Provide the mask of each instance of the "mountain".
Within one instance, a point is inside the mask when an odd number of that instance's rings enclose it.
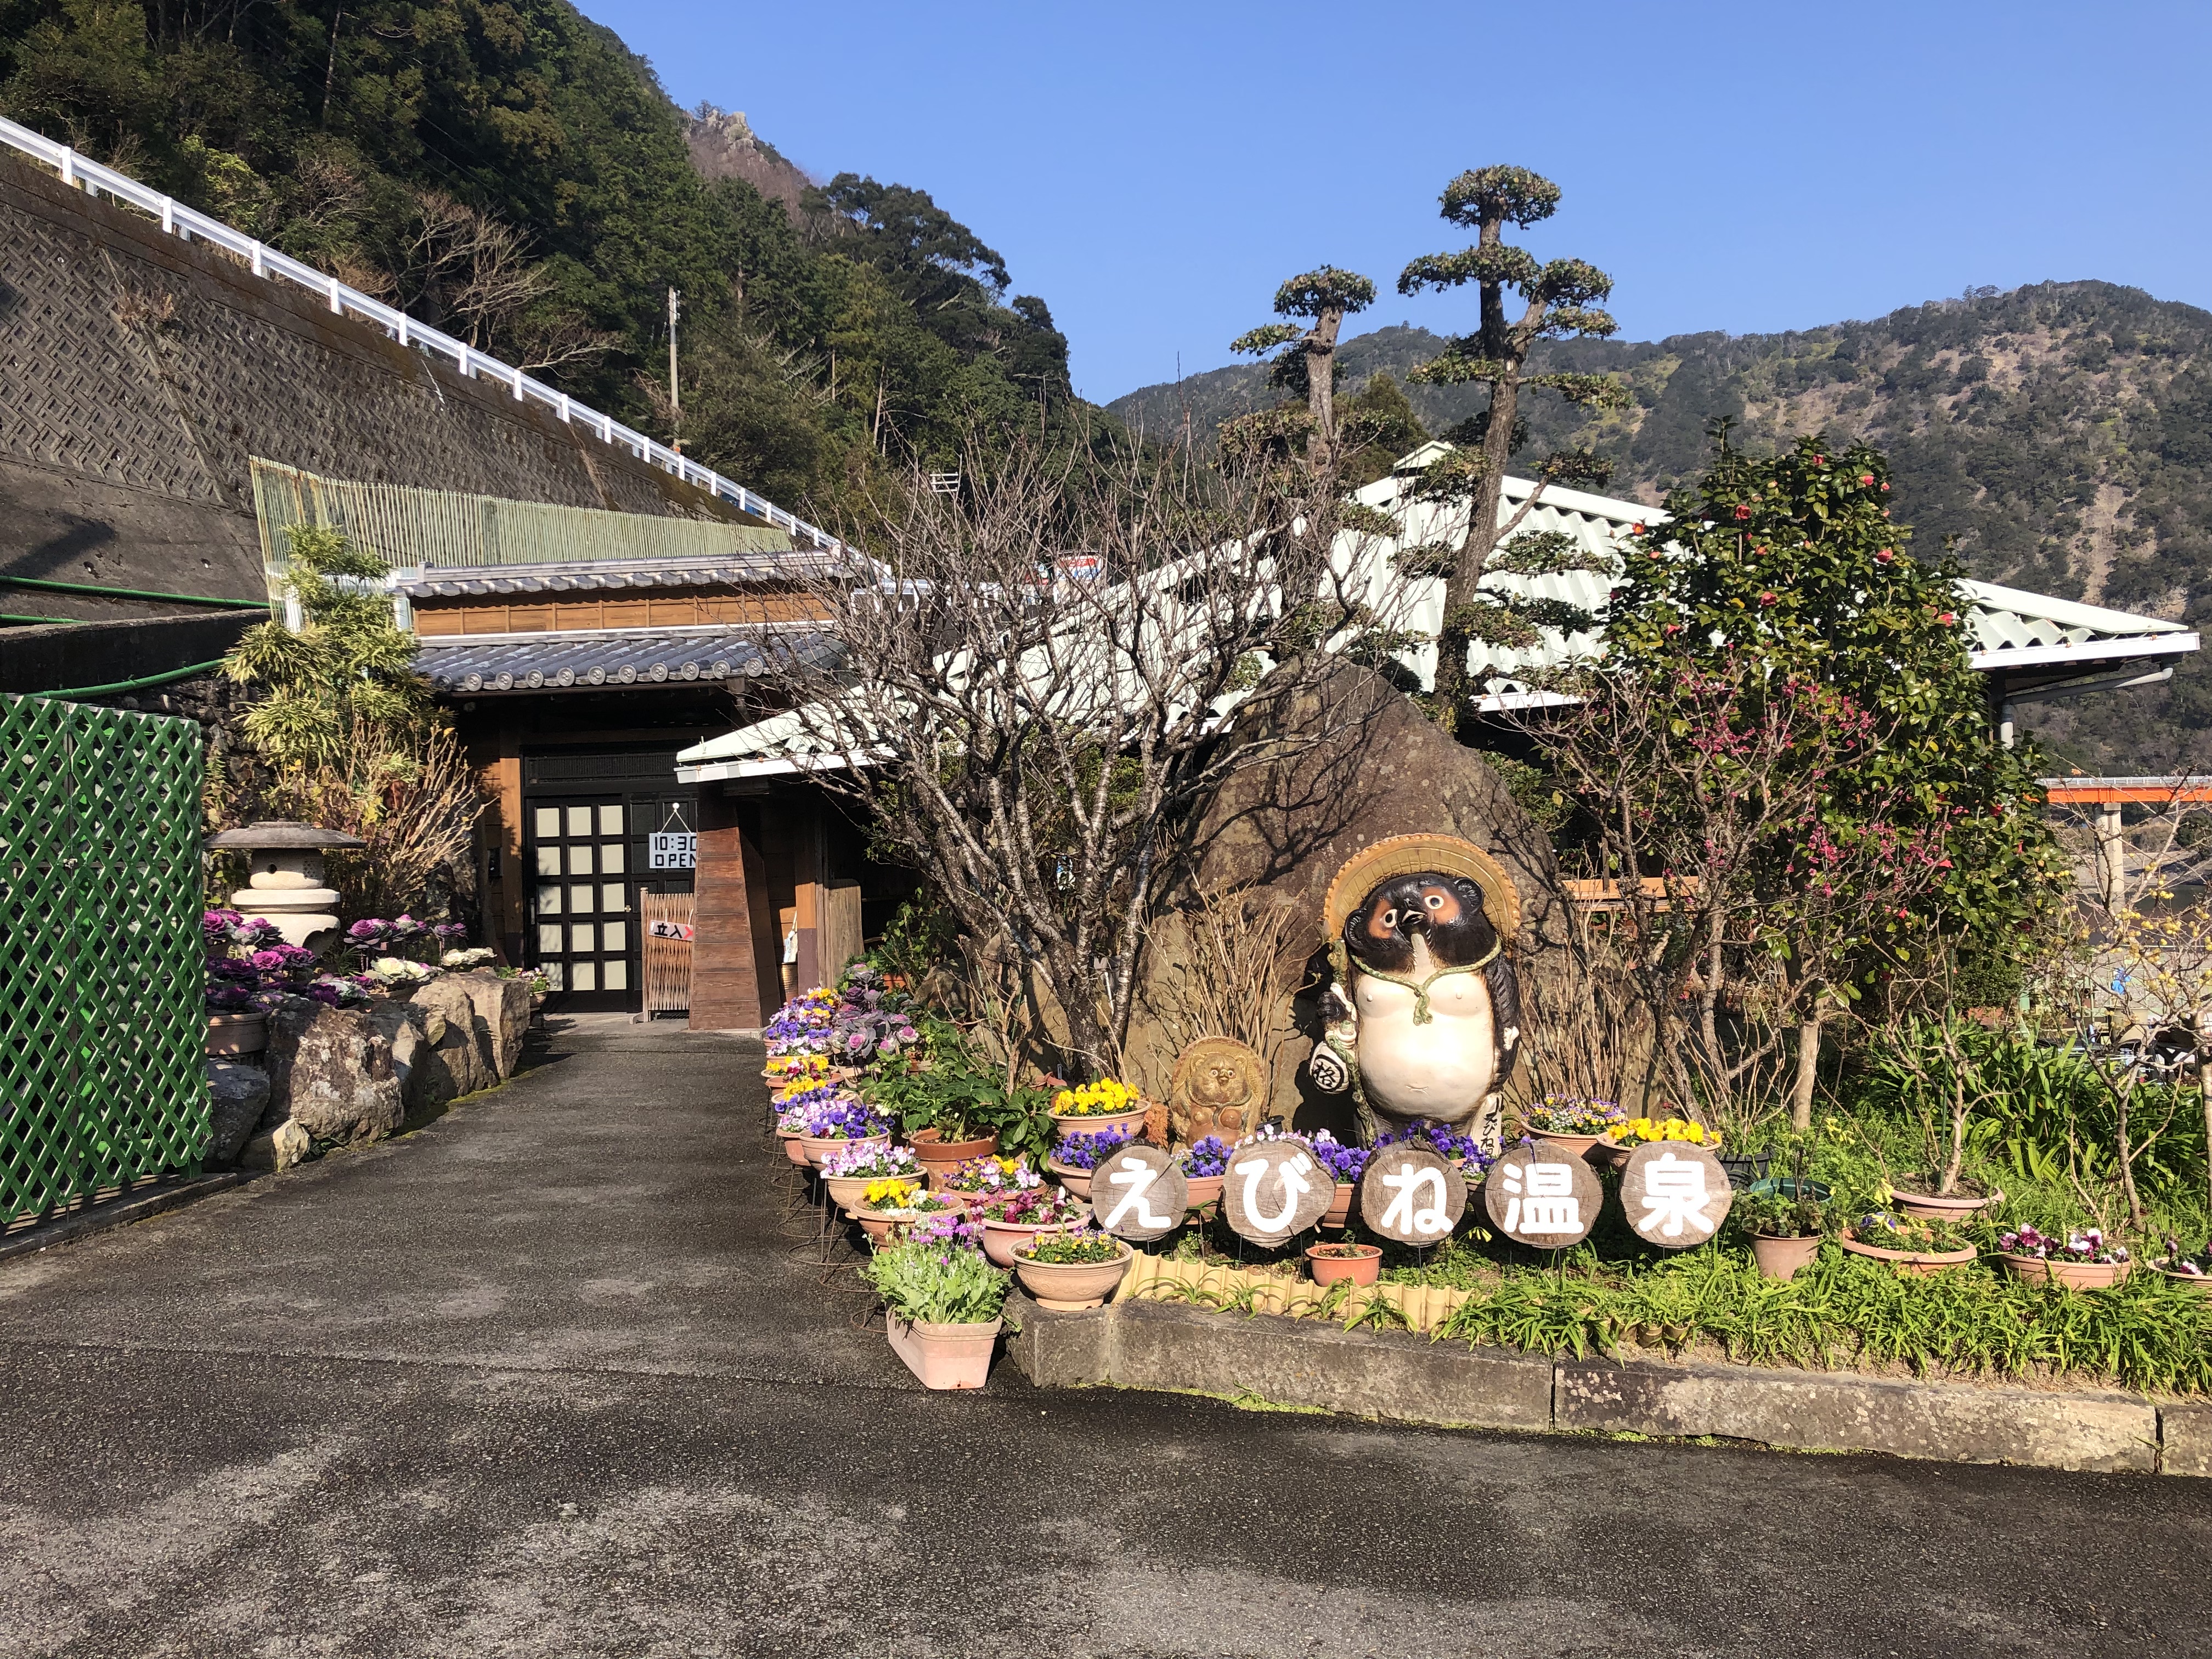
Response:
[[[1733,442],[1769,447],[1799,431],[1865,438],[1892,457],[1899,509],[1924,551],[1951,537],[1970,574],[1986,580],[2190,623],[2212,619],[2212,313],[2103,282],[2077,282],[1970,293],[1866,320],[1773,335],[1688,334],[1651,343],[1580,341],[1548,348],[1539,367],[1617,374],[1632,391],[1632,406],[1589,422],[1549,392],[1528,401],[1529,455],[1570,444],[1594,448],[1616,463],[1611,493],[1656,503],[1670,483],[1695,473],[1708,455],[1714,418],[1734,421]],[[2212,770],[2212,665],[2200,654],[2180,667],[2171,687],[2022,708],[2023,718],[2060,759],[2094,771]],[[1160,434],[1188,421],[1201,434],[1229,416],[1272,402],[1265,366],[1250,364],[1138,390],[1106,406],[1130,425]],[[1354,392],[1379,373],[1397,380],[1444,344],[1426,331],[1397,325],[1354,337],[1341,351],[1343,386]],[[1480,389],[1407,386],[1407,395],[1430,432],[1440,432],[1486,405]]]
[[[920,191],[844,173],[818,189],[738,117],[708,107],[687,118],[618,37],[561,0],[258,0],[252,4],[143,7],[131,0],[0,0],[0,112],[127,172],[661,437],[821,522],[836,524],[839,500],[880,468],[956,468],[971,422],[1010,433],[1047,425],[1079,441],[1103,426],[1069,392],[1066,346],[1042,299],[1015,295],[1000,257]],[[667,289],[682,290],[682,420],[667,399]]]

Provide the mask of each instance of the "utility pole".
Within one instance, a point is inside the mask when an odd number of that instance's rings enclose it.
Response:
[[[678,347],[678,326],[680,312],[680,293],[672,285],[668,290],[669,371],[670,377],[672,434],[672,446],[680,454],[682,440],[680,434],[681,405]]]

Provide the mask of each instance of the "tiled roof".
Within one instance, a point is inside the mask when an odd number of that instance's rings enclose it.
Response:
[[[641,562],[631,560],[521,565],[474,568],[437,568],[400,575],[391,583],[394,590],[416,599],[482,595],[656,587],[700,587],[802,580],[822,572],[823,560],[813,554],[767,553]]]
[[[415,663],[436,689],[450,693],[550,691],[606,685],[666,684],[755,678],[767,670],[772,653],[798,649],[818,661],[835,655],[835,643],[820,633],[769,640],[740,629],[627,629],[585,633],[478,635],[424,641]]]

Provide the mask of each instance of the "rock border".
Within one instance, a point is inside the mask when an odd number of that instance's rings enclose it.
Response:
[[[1035,1387],[1115,1386],[1206,1394],[1434,1426],[1728,1439],[1789,1450],[1873,1453],[1930,1461],[2008,1464],[2082,1472],[2212,1476],[2212,1402],[2167,1401],[2118,1390],[2045,1390],[1691,1362],[1558,1358],[1278,1316],[1223,1314],[1171,1303],[1121,1299],[1092,1311],[1046,1311],[1017,1291],[1008,1301],[1009,1358]]]

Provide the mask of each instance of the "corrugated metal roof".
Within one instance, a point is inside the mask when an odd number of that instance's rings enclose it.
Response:
[[[1962,588],[1971,660],[1978,670],[2006,672],[2008,684],[2071,681],[2118,666],[2156,667],[2155,660],[2197,651],[2199,636],[2183,624],[1966,580]],[[1455,526],[1451,505],[1406,501],[1413,473],[1450,447],[1433,441],[1401,459],[1396,473],[1357,491],[1356,500],[1398,514],[1405,532],[1395,539],[1346,536],[1340,544],[1347,564],[1362,554],[1368,601],[1398,626],[1425,634],[1431,641],[1400,653],[1399,659],[1431,688],[1444,590],[1440,578],[1407,579],[1392,562],[1401,548],[1443,539]],[[693,746],[678,756],[680,775],[688,778],[795,771],[845,762],[809,737],[807,721],[788,711]],[[1666,514],[1638,502],[1548,486],[1516,533],[1560,532],[1597,559],[1611,561],[1632,525],[1665,523]],[[1598,634],[1546,629],[1538,646],[1518,652],[1477,641],[1469,647],[1469,667],[1492,708],[1552,701],[1550,694],[1531,694],[1527,681],[1539,671],[1601,653]],[[1488,585],[1503,593],[1561,600],[1601,617],[1613,579],[1599,570],[1555,575],[1493,574]],[[1530,480],[1507,477],[1500,514],[1516,512],[1535,487]]]
[[[821,632],[766,641],[739,629],[630,629],[565,634],[480,635],[424,641],[415,664],[439,690],[460,694],[562,690],[608,685],[671,684],[755,678],[769,668],[771,653],[798,649],[818,665],[835,659],[836,642]]]

